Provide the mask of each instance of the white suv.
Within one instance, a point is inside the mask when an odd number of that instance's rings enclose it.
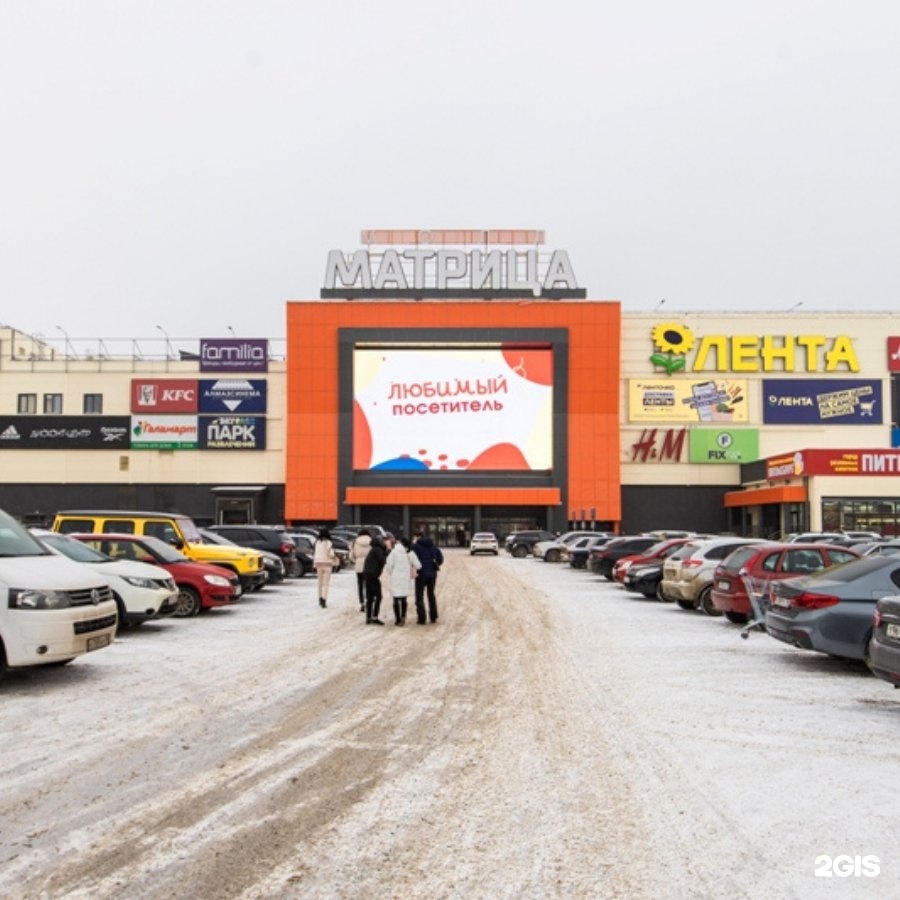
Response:
[[[490,553],[494,555],[499,555],[499,547],[498,540],[495,534],[490,532],[477,532],[472,536],[469,547],[470,555],[474,555],[480,552]]]
[[[120,624],[137,625],[147,620],[173,615],[176,609],[179,591],[170,573],[161,567],[138,561],[112,558],[67,535],[31,528],[32,533],[53,552],[88,566],[107,581],[112,589],[118,609]]]
[[[765,543],[760,539],[733,537],[721,537],[687,542],[664,561],[660,589],[666,600],[673,600],[684,609],[694,609],[701,608],[710,615],[722,615],[712,604],[711,596],[714,573],[717,566],[738,547],[756,543]]]

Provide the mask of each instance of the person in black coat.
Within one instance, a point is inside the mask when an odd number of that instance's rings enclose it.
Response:
[[[444,560],[442,552],[427,534],[422,534],[417,538],[412,548],[421,563],[421,567],[418,572],[415,581],[415,599],[418,624],[435,623],[438,618],[435,587],[437,575]],[[425,601],[426,595],[428,602],[428,615],[426,619]]]
[[[384,569],[387,557],[387,551],[383,540],[378,536],[373,536],[368,554],[366,555],[363,567],[363,572],[365,580],[366,608],[366,623],[380,625],[385,624],[378,618],[382,597],[381,575]]]

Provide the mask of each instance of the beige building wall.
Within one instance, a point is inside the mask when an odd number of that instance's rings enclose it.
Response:
[[[845,447],[890,448],[890,381],[887,356],[887,336],[900,333],[898,317],[885,313],[756,313],[677,313],[662,308],[656,312],[623,314],[620,410],[621,434],[620,452],[622,485],[740,485],[740,468],[738,464],[688,463],[687,433],[680,461],[666,460],[662,450],[666,431],[713,426],[636,422],[629,418],[628,380],[692,380],[712,378],[731,378],[747,381],[748,422],[726,427],[759,429],[759,458],[807,448]],[[819,379],[876,378],[882,381],[881,423],[870,425],[763,425],[763,379],[815,378]],[[815,371],[806,371],[807,353],[795,354],[795,371],[736,371],[730,354],[718,361],[722,367],[714,370],[711,356],[702,370],[695,370],[703,337],[722,336],[733,349],[735,337],[745,336],[748,344],[769,334],[779,340],[806,335],[825,336],[827,349],[839,338],[845,339],[860,365],[857,373],[843,366],[833,372],[825,372],[825,353],[816,353]],[[657,349],[653,340],[654,327],[671,322],[690,330],[694,338],[693,348],[686,354],[686,370],[669,376],[649,360]],[[828,479],[828,487],[851,495],[883,494],[887,487],[886,479],[855,476]],[[655,454],[645,452],[652,428],[657,428]],[[748,365],[746,358],[739,365]]]
[[[285,386],[285,360],[269,360],[268,372],[253,376],[267,381],[266,449],[261,451],[233,450],[167,450],[123,448],[119,450],[25,450],[0,449],[4,482],[143,484],[147,483],[249,485],[260,484],[280,484],[284,482]],[[164,354],[87,359],[66,357],[57,350],[14,329],[0,325],[0,415],[17,415],[17,395],[24,393],[37,395],[37,415],[42,415],[44,394],[63,394],[62,415],[82,415],[84,394],[103,395],[103,416],[130,416],[131,382],[133,378],[212,379],[216,375],[200,372],[198,360],[166,359]]]

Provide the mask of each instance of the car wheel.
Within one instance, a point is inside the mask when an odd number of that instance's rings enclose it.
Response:
[[[873,633],[869,632],[865,639],[863,660],[865,665],[870,668],[872,644],[874,639]]]
[[[114,593],[113,598],[116,604],[118,621],[117,624],[117,633],[125,629],[129,624],[126,619],[126,612],[124,604],[120,597]]]
[[[197,615],[201,609],[201,599],[199,594],[194,588],[187,585],[179,585],[179,592],[176,602],[176,606],[173,617],[192,617]]]
[[[708,615],[714,617],[720,617],[723,613],[714,606],[711,598],[712,587],[708,586],[702,590],[699,599],[699,604],[702,610]]]
[[[513,556],[516,558],[525,558],[528,554],[528,549],[523,545],[517,545],[513,551]]]
[[[560,554],[558,550],[552,549],[545,552],[545,561],[553,563],[558,562],[560,558]]]
[[[686,610],[697,610],[697,603],[694,601],[679,598],[675,601],[679,607]]]
[[[735,624],[745,624],[749,621],[749,617],[747,614],[733,611],[726,611],[725,616],[729,621]]]

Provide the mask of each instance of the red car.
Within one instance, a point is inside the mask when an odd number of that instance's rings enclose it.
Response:
[[[685,537],[662,540],[650,547],[642,553],[623,557],[615,563],[613,572],[614,580],[620,584],[624,584],[625,573],[632,564],[658,561],[665,558],[690,539]]]
[[[754,613],[747,592],[745,577],[763,593],[768,583],[811,573],[858,558],[862,555],[853,548],[822,543],[759,543],[739,547],[721,562],[715,569],[711,594],[712,605],[733,623],[742,624],[747,622]]]
[[[192,561],[173,546],[153,536],[122,533],[87,534],[75,533],[70,536],[115,559],[130,559],[154,564],[170,572],[179,590],[174,616],[179,617],[195,616],[203,609],[229,605],[237,601],[241,595],[241,586],[238,576],[231,570],[218,566]]]

